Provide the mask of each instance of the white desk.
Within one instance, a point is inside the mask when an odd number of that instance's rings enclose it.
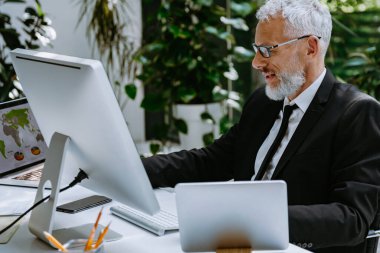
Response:
[[[113,202],[104,206],[103,215],[99,224],[105,225],[112,220],[111,229],[125,236],[120,240],[106,243],[105,248],[105,253],[120,252],[143,253],[149,252],[182,253],[178,232],[172,232],[160,237],[154,235],[111,214],[109,208],[117,203]],[[17,232],[7,244],[0,244],[0,252],[4,253],[25,252],[58,252],[36,238],[28,231],[28,217],[24,218]],[[94,222],[101,207],[97,207],[92,209],[75,214],[56,213],[55,228],[71,227]],[[32,189],[16,187],[0,186],[0,208],[5,208],[5,203],[13,203],[28,200],[32,203],[31,197],[36,190]],[[93,194],[94,193],[77,185],[76,187],[61,194],[59,202],[63,203]],[[156,194],[162,208],[176,213],[175,207],[174,194],[164,190],[156,190]],[[281,252],[286,253],[303,253],[310,252],[291,244],[287,251],[255,251],[253,252],[277,253]]]

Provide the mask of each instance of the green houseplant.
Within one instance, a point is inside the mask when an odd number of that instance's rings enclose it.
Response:
[[[156,133],[158,139],[164,142],[173,137],[176,130],[186,135],[189,124],[173,111],[173,104],[187,104],[204,105],[204,109],[197,118],[211,126],[211,131],[203,133],[202,140],[206,144],[212,141],[215,136],[214,130],[218,127],[218,122],[208,109],[209,103],[221,103],[226,101],[231,106],[239,111],[239,94],[226,89],[228,80],[236,80],[238,76],[232,61],[234,51],[239,55],[239,59],[252,57],[252,52],[241,47],[236,48],[235,40],[231,28],[247,31],[248,27],[242,18],[230,18],[228,14],[230,6],[234,17],[249,15],[252,10],[252,4],[246,2],[217,4],[210,0],[196,1],[188,0],[178,1],[162,1],[156,16],[150,19],[147,25],[151,36],[145,38],[145,44],[138,55],[138,59],[143,65],[143,72],[139,77],[143,82],[146,89],[145,96],[141,106],[149,111],[159,111],[164,112],[165,118],[164,123],[158,124]]]
[[[19,30],[16,29],[11,16],[4,12],[2,8],[0,8],[0,102],[10,100],[22,96],[22,90],[16,79],[15,71],[10,61],[9,52],[15,48],[38,49],[42,45],[50,45],[51,40],[54,40],[56,36],[55,30],[51,27],[51,22],[45,15],[38,0],[35,0],[35,7],[28,6],[25,8],[23,16],[17,19],[22,25]],[[25,1],[19,0],[8,0],[6,1],[0,1],[0,7],[8,3],[25,3]]]
[[[351,53],[348,60],[344,63],[344,68],[346,71],[346,78],[350,84],[351,83],[356,84],[359,88],[375,98],[380,102],[380,41],[378,44],[372,47],[368,48],[361,53]]]
[[[101,58],[105,63],[106,70],[109,78],[113,84],[113,89],[123,111],[125,107],[128,99],[121,98],[123,91],[129,99],[135,99],[137,94],[137,88],[134,82],[138,69],[137,65],[133,58],[135,53],[139,47],[139,41],[132,35],[126,33],[126,28],[132,21],[131,13],[133,10],[132,3],[126,0],[113,1],[105,0],[75,0],[80,9],[78,24],[85,21],[84,17],[88,18],[86,26],[86,34],[88,38],[92,43],[92,47],[93,51],[97,49]]]
[[[380,25],[380,5],[374,1],[352,0],[343,2],[330,0],[328,3],[333,17],[334,27],[329,50],[327,56],[327,66],[331,68],[335,75],[343,81],[357,85],[360,89],[379,100],[380,100],[380,41],[378,28]]]

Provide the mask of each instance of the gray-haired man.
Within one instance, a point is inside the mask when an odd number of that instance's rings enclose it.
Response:
[[[377,215],[379,200],[380,168],[380,107],[379,103],[350,85],[338,83],[329,71],[325,69],[324,58],[330,40],[332,25],[330,13],[318,0],[269,0],[260,9],[257,14],[259,21],[256,30],[254,47],[256,54],[251,65],[262,73],[266,82],[266,86],[255,91],[246,103],[240,121],[231,130],[206,148],[180,152],[144,159],[143,162],[153,186],[173,186],[180,182],[236,180],[257,180],[280,179],[287,181],[288,191],[290,241],[302,247],[308,248],[315,252],[350,253],[372,252],[377,240],[365,240],[370,228],[378,225]],[[282,113],[291,108],[290,113]]]

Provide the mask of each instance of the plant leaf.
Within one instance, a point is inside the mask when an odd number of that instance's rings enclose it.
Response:
[[[235,46],[233,50],[234,55],[234,59],[239,62],[243,62],[250,61],[252,60],[254,56],[254,52],[251,50],[249,50],[241,46]]]
[[[233,125],[233,122],[230,120],[229,119],[228,115],[226,115],[222,117],[220,121],[220,130],[221,134],[225,134]]]
[[[188,66],[188,70],[190,70],[194,69],[197,65],[197,60],[195,59],[193,59],[188,63],[187,68]]]
[[[227,99],[227,101],[226,101],[228,106],[238,111],[241,111],[242,109],[241,105],[236,101],[231,99]]]
[[[230,91],[228,95],[228,98],[236,101],[240,101],[241,99],[241,97],[239,93],[235,91]]]
[[[42,9],[40,4],[37,2],[36,1],[37,12],[39,17],[43,17],[44,15],[44,13]]]
[[[232,1],[231,4],[231,9],[234,13],[235,14],[239,15],[244,17],[252,13],[253,9],[251,4],[247,2],[239,3]]]
[[[215,86],[215,87],[212,92],[214,102],[215,101],[221,101],[227,98],[228,98],[228,91],[224,89],[223,89],[219,86]]]
[[[145,47],[144,46],[144,50],[151,52],[156,51],[158,51],[164,48],[165,47],[164,43],[156,42],[149,44]]]
[[[248,31],[249,29],[249,28],[245,21],[241,18],[231,18],[221,17],[220,19],[222,23],[227,24],[225,25],[230,25],[234,28],[238,30]]]
[[[204,6],[211,6],[213,2],[213,0],[196,0],[196,3]]]
[[[202,122],[203,121],[204,121],[211,124],[215,124],[216,123],[214,119],[211,114],[207,112],[203,112],[201,115]]]
[[[232,66],[231,65],[228,72],[225,72],[223,73],[224,77],[225,77],[230,80],[235,81],[239,78],[238,71],[237,73],[236,69]]]
[[[205,31],[211,34],[218,36],[219,32],[218,31],[215,27],[209,26],[208,25],[205,29]]]
[[[188,128],[186,122],[182,119],[175,119],[174,122],[174,124],[177,130],[182,133],[185,134],[189,133],[188,132]]]
[[[343,65],[346,67],[363,67],[369,64],[369,63],[368,59],[361,57],[354,57],[350,59]]]
[[[189,38],[191,36],[189,32],[187,31],[185,31],[179,27],[174,25],[170,25],[172,26],[169,26],[169,30],[173,35],[175,38],[179,38],[177,37],[184,39]]]
[[[203,142],[205,146],[207,146],[213,143],[214,141],[214,136],[212,132],[208,133],[207,133],[203,135]]]
[[[193,99],[195,98],[197,94],[195,90],[191,88],[187,87],[180,86],[178,90],[178,96],[183,103],[188,103]]]
[[[151,142],[150,145],[150,150],[153,155],[156,155],[160,149],[161,147],[160,143],[156,142]]]
[[[135,84],[131,83],[126,85],[125,84],[124,90],[125,88],[125,94],[126,92],[127,96],[133,100],[136,98],[137,92],[137,88]]]

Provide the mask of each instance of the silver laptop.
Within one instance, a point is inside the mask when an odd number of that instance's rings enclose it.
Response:
[[[26,99],[22,98],[0,104],[0,185],[6,185],[30,187],[38,187],[39,179],[42,173],[43,165],[47,148],[46,144]]]
[[[287,190],[285,181],[249,181],[244,182],[200,183],[196,183],[178,184],[175,188],[181,246],[183,251],[188,252],[213,251],[220,248],[243,248],[250,247],[254,250],[284,250],[289,246],[288,222]]]

